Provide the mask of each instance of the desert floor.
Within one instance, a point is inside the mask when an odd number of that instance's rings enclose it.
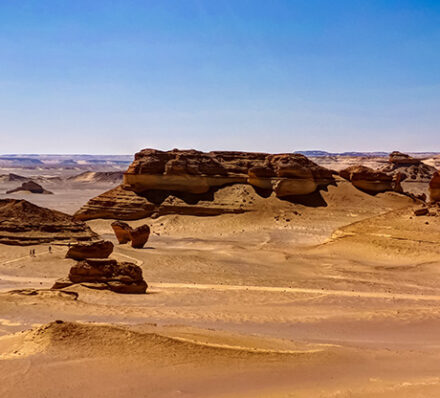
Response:
[[[66,246],[53,244],[53,254],[48,253],[48,245],[29,247],[0,246],[0,397],[12,397],[330,397],[439,397],[440,390],[440,217],[414,217],[412,211],[418,205],[398,194],[381,194],[374,197],[360,192],[347,183],[340,182],[322,194],[326,207],[310,207],[299,205],[280,206],[274,201],[260,212],[212,217],[169,216],[132,222],[133,227],[148,222],[153,233],[146,247],[140,250],[116,243],[110,227],[111,220],[96,220],[88,222],[92,229],[115,243],[114,259],[135,262],[142,267],[149,288],[147,295],[124,295],[78,287],[57,291],[49,290],[55,279],[66,276],[74,261],[64,258]],[[54,201],[58,195],[38,197],[38,204],[70,212],[79,208],[92,193],[73,190],[64,193],[70,202]],[[34,247],[38,256],[28,257]]]

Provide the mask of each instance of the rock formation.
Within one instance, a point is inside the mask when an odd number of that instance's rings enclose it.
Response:
[[[437,169],[424,163],[419,159],[414,158],[408,155],[396,151],[389,154],[389,161],[387,165],[380,169],[380,171],[389,174],[394,175],[397,173],[401,173],[401,181],[406,183],[412,182],[417,183],[428,183]],[[406,186],[407,191],[410,187]]]
[[[109,241],[98,241],[94,242],[88,242],[78,243],[70,247],[66,255],[66,258],[71,258],[77,260],[82,260],[92,258],[108,258],[113,251],[113,243]]]
[[[148,240],[150,233],[150,227],[147,225],[143,225],[139,227],[134,229],[130,229],[129,233],[131,240],[131,244],[133,248],[143,248],[146,243]]]
[[[430,197],[431,201],[436,202],[440,202],[440,172],[435,172],[429,184],[429,189]]]
[[[13,194],[12,193],[24,191],[25,192],[37,194],[53,194],[53,193],[49,191],[44,189],[42,186],[37,183],[33,181],[28,181],[23,183],[20,187],[8,191],[5,193],[9,194]]]
[[[379,193],[389,191],[394,191],[393,176],[385,174],[385,173],[371,169],[371,168],[363,166],[353,166],[346,169],[340,171],[340,175],[344,178],[351,182],[355,187],[363,191],[370,193]]]
[[[63,213],[58,211],[40,207],[24,200],[10,199],[0,199],[0,243],[12,245],[30,245],[50,242],[60,240],[88,241],[98,237],[85,223],[73,220],[72,216]]]
[[[245,207],[229,201],[222,201],[217,194],[220,190],[232,185],[251,186],[267,195],[274,193],[277,197],[285,199],[311,194],[333,182],[333,172],[320,166],[299,154],[274,154],[243,152],[212,152],[206,153],[193,150],[174,150],[166,152],[152,149],[145,149],[135,155],[135,159],[124,175],[124,181],[122,185],[91,200],[76,213],[75,218],[83,220],[98,218],[114,218],[126,220],[143,218],[156,214],[177,214],[214,215],[228,213],[238,213],[249,210]]]
[[[111,225],[117,239],[120,244],[124,244],[130,242],[131,238],[130,233],[132,229],[127,223],[120,221],[114,221]]]
[[[143,277],[141,268],[133,263],[125,262],[118,262],[113,259],[87,259],[77,263],[71,267],[68,277],[65,279],[61,279],[55,282],[53,289],[61,289],[75,284],[79,284],[85,287],[100,290],[106,289],[117,293],[140,294],[145,293],[148,286]]]

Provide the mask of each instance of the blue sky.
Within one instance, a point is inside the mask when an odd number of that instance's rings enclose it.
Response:
[[[144,147],[248,150],[282,152],[306,149],[322,149],[332,151],[366,150],[440,151],[440,1],[274,0],[164,0],[158,1],[112,0],[19,0],[0,0],[0,153],[132,153]]]

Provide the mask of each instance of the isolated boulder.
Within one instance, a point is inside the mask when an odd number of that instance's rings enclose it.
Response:
[[[437,171],[433,176],[429,184],[430,199],[434,202],[440,202],[440,172]]]
[[[70,247],[66,255],[66,258],[71,258],[77,260],[82,260],[92,258],[107,258],[112,252],[114,247],[112,242],[108,241],[97,241],[95,242],[84,242],[78,243]]]
[[[86,259],[75,264],[70,270],[68,277],[55,282],[53,289],[61,289],[75,284],[79,284],[88,288],[102,290],[110,290],[117,293],[136,294],[141,294],[145,293],[148,286],[143,277],[141,268],[133,263],[127,262],[118,262],[112,259]]]
[[[414,211],[414,215],[417,216],[421,216],[430,214],[429,213],[429,209],[427,208],[418,208],[420,209],[415,209]]]
[[[112,228],[117,239],[120,244],[124,244],[130,242],[131,238],[130,232],[131,234],[132,229],[127,223],[120,221],[114,221],[111,225]]]
[[[143,248],[144,246],[147,242],[149,238],[150,232],[150,227],[146,224],[134,229],[133,229],[129,232],[130,234],[131,240],[131,244],[133,248]]]

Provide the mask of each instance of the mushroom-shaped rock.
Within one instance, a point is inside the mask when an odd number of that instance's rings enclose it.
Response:
[[[127,223],[120,221],[114,221],[111,225],[112,228],[119,243],[122,244],[128,243],[131,239],[130,232],[132,229]]]
[[[143,248],[146,243],[148,240],[150,233],[150,227],[146,224],[131,230],[130,232],[131,240],[131,244],[133,248]]]
[[[340,176],[349,181],[357,188],[363,191],[373,194],[388,191],[394,191],[393,177],[384,173],[370,168],[365,166],[353,166],[340,171]]]
[[[430,197],[431,201],[436,202],[440,202],[440,172],[435,172],[430,182],[429,187]]]
[[[133,263],[125,262],[118,262],[112,259],[86,259],[75,264],[71,269],[67,278],[56,281],[52,289],[61,289],[76,284],[80,284],[84,287],[101,290],[107,289],[118,293],[139,294],[145,293],[148,286],[143,277],[141,268]]]
[[[68,251],[65,258],[71,258],[77,260],[82,260],[90,258],[107,258],[112,252],[114,247],[112,242],[108,241],[99,241],[95,242],[84,242],[78,243],[72,246]]]

